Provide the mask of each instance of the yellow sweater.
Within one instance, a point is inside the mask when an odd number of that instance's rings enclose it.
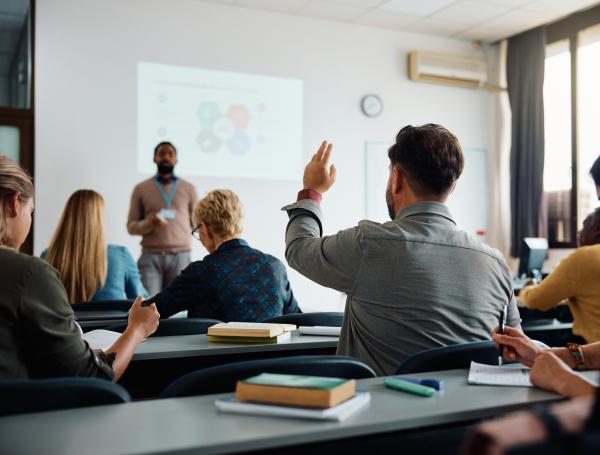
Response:
[[[536,286],[528,286],[522,289],[518,297],[519,301],[529,308],[541,310],[547,310],[555,306],[564,299],[569,299],[569,307],[574,318],[573,333],[586,339],[588,343],[600,341],[600,244],[581,247],[560,262],[556,269],[540,284]]]

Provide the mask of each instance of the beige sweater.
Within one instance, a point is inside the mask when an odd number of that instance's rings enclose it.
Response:
[[[191,247],[191,213],[198,199],[194,185],[178,177],[176,191],[169,208],[175,210],[176,216],[175,220],[168,220],[168,226],[161,228],[152,228],[150,218],[156,213],[167,207],[164,199],[156,185],[154,179],[150,178],[136,185],[132,194],[127,226],[128,232],[133,235],[142,235],[141,245],[144,252],[176,252],[189,251]],[[164,192],[170,196],[173,184],[163,185]]]
[[[547,310],[557,305],[564,299],[569,299],[569,307],[574,319],[572,332],[586,339],[588,343],[600,341],[600,244],[581,247],[560,262],[556,269],[539,285],[524,287],[517,298],[530,309]]]

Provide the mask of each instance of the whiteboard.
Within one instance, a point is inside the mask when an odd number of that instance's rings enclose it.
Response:
[[[459,229],[464,230],[472,235],[477,235],[481,240],[486,240],[488,210],[487,203],[487,155],[484,149],[464,149],[465,167],[453,193],[448,197],[447,204]],[[389,221],[389,217],[385,199],[385,194],[389,172],[389,160],[387,152],[390,144],[383,142],[365,142],[365,215],[367,219],[379,222]]]

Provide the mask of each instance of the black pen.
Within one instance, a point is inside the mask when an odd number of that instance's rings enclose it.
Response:
[[[498,333],[503,335],[504,333],[507,317],[507,304],[505,304],[500,314],[499,319],[499,324]],[[499,344],[499,350],[498,365],[503,365],[503,345]]]
[[[150,306],[152,304],[157,302],[159,298],[160,293],[158,293],[153,296],[147,299],[142,301],[141,304],[142,307]]]

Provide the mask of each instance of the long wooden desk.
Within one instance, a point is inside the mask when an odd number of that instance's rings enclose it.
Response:
[[[127,321],[128,315],[128,311],[112,310],[87,310],[83,311],[75,311],[75,319],[85,332],[92,330],[105,328],[113,324],[123,321],[123,322]]]
[[[294,331],[290,340],[277,344],[249,344],[209,343],[206,335],[191,335],[168,337],[151,337],[139,346],[130,365],[119,382],[126,387],[135,398],[144,398],[157,397],[170,382],[186,373],[199,369],[238,361],[298,355],[334,355],[337,348],[338,337],[333,337],[300,335]]]
[[[93,453],[99,454],[196,453],[210,454],[278,450],[278,453],[342,453],[354,453],[357,447],[369,448],[383,438],[398,437],[423,431],[431,441],[441,426],[460,426],[539,403],[561,400],[558,395],[533,388],[470,386],[466,384],[467,370],[453,370],[444,372],[426,373],[410,376],[433,377],[444,380],[445,392],[429,399],[384,388],[381,378],[358,381],[359,389],[368,389],[371,394],[371,404],[343,422],[319,422],[304,420],[219,413],[214,405],[214,400],[226,394],[159,400],[141,401],[125,404],[23,415],[0,418],[0,443],[5,452],[13,454],[70,454]],[[403,446],[395,445],[398,454]]]

